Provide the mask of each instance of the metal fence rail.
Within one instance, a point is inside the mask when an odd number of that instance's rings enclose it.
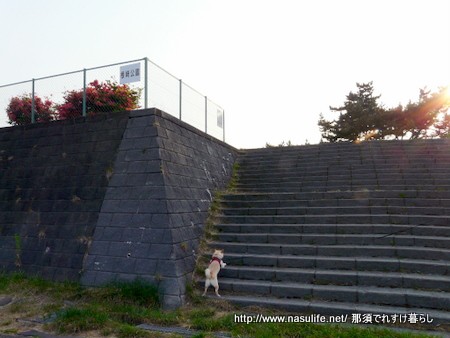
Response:
[[[75,91],[82,94],[82,104],[79,115],[86,116],[90,104],[88,95],[92,81],[97,81],[101,83],[111,82],[119,85],[126,84],[131,90],[135,90],[140,92],[138,107],[143,108],[155,107],[162,110],[219,139],[225,140],[225,116],[224,109],[199,92],[159,66],[147,58],[122,62],[53,75],[4,85],[0,85],[0,128],[11,124],[6,111],[13,97],[29,97],[31,101],[30,115],[32,124],[37,122],[37,108],[36,104],[40,104],[39,100],[49,100],[53,103],[55,112],[63,104],[68,94]]]

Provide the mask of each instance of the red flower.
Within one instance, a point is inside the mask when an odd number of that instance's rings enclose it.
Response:
[[[86,89],[86,111],[88,115],[93,115],[99,112],[111,112],[135,109],[139,107],[138,103],[140,95],[140,91],[131,89],[128,85],[119,85],[116,83],[108,81],[100,84],[98,80],[95,80],[90,83]],[[57,111],[60,119],[74,118],[82,115],[83,107],[83,93],[82,89],[77,91],[67,91],[64,97],[65,102],[57,107]]]
[[[12,97],[6,111],[9,119],[9,123],[15,125],[23,125],[30,124],[32,119],[31,115],[32,105],[32,98],[30,94],[25,94],[21,96]],[[35,118],[36,122],[47,122],[55,119],[55,115],[53,107],[53,103],[47,97],[44,102],[39,96],[35,95]]]

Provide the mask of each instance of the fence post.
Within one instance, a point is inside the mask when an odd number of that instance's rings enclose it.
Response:
[[[86,70],[84,67],[83,72],[83,91],[82,112],[82,116],[85,117],[86,115],[86,109],[87,105],[86,98]]]
[[[205,96],[205,133],[207,133],[207,125],[208,119],[207,115],[208,111],[207,98],[207,96]]]
[[[145,80],[144,89],[144,108],[147,109],[148,107],[148,59],[147,56],[144,60],[144,82]]]
[[[179,79],[179,119],[182,120],[182,81],[183,80]]]
[[[35,100],[35,80],[33,77],[32,82],[32,97],[31,114],[31,123],[33,123],[33,125],[36,121]]]

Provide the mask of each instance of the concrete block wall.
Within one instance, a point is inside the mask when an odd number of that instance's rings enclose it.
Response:
[[[15,271],[20,270],[31,275],[36,275],[55,280],[79,280],[81,273],[84,259],[94,231],[117,151],[128,121],[128,113],[115,113],[80,119],[0,129],[0,271]]]
[[[167,308],[174,308],[184,303],[186,282],[194,269],[195,261],[194,253],[197,248],[214,190],[225,188],[231,176],[233,164],[237,154],[235,149],[156,109],[131,112],[127,127],[114,164],[113,174],[105,196],[86,263],[82,281],[86,285],[100,285],[115,279],[130,280],[139,277],[157,284],[163,297],[163,305]]]
[[[28,274],[41,276],[47,279],[81,281],[84,285],[97,286],[116,279],[131,280],[137,277],[156,283],[160,289],[164,306],[171,309],[184,303],[186,283],[194,269],[196,251],[214,191],[225,187],[231,176],[233,164],[237,154],[236,149],[156,109],[128,112],[108,114],[74,120],[0,129],[0,271],[23,271]]]

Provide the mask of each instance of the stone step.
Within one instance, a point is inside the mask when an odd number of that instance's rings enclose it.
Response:
[[[331,166],[341,166],[345,167],[354,166],[400,166],[404,167],[409,166],[435,165],[446,166],[450,161],[450,156],[448,155],[438,157],[432,156],[410,156],[406,157],[398,156],[388,156],[365,158],[361,156],[352,157],[336,155],[332,157],[296,157],[274,156],[269,156],[265,158],[250,160],[238,161],[240,169],[244,167],[247,168],[260,167],[279,168],[297,166],[320,166],[324,165]]]
[[[384,189],[392,189],[389,187],[412,190],[416,187],[431,187],[431,190],[435,190],[442,187],[446,189],[450,186],[450,180],[448,179],[443,180],[427,179],[422,179],[418,178],[414,180],[391,179],[393,180],[378,179],[368,180],[367,179],[361,180],[357,179],[347,180],[338,180],[318,181],[314,180],[284,181],[278,181],[274,179],[263,180],[251,182],[247,182],[241,181],[236,184],[236,189],[240,190],[253,189],[274,189],[282,187],[285,188],[325,188],[332,189],[346,187],[366,187],[369,189],[383,188]]]
[[[442,145],[429,147],[421,149],[417,149],[416,146],[409,147],[393,148],[390,149],[386,148],[373,149],[355,146],[340,148],[335,145],[327,148],[324,144],[318,146],[316,149],[304,147],[292,147],[289,149],[265,149],[242,151],[239,158],[242,161],[256,159],[264,159],[270,157],[294,157],[299,158],[320,157],[325,159],[338,156],[351,158],[353,157],[360,156],[365,158],[385,156],[409,157],[420,156],[426,156],[435,157],[448,155],[450,148],[448,144],[443,147]]]
[[[420,179],[421,180],[426,180],[432,182],[444,182],[450,178],[448,173],[433,174],[431,173],[403,173],[403,172],[378,175],[376,173],[368,174],[354,174],[350,173],[337,175],[333,174],[319,173],[313,173],[309,174],[295,172],[291,174],[281,175],[269,175],[265,177],[256,175],[249,175],[246,177],[240,177],[238,181],[242,184],[250,184],[268,181],[281,183],[286,182],[303,182],[307,181],[328,182],[334,182],[338,181],[347,182],[365,182],[369,181],[386,182],[399,181],[408,182]]]
[[[247,280],[228,278],[220,278],[220,289],[243,294],[255,294],[283,298],[345,302],[359,303],[408,307],[420,307],[426,309],[432,309],[450,311],[450,294],[447,292],[423,291],[414,289],[364,286],[315,285],[317,284],[282,282],[251,280]]]
[[[371,199],[376,198],[389,199],[393,198],[410,199],[450,199],[450,191],[422,190],[379,190],[357,189],[346,189],[341,191],[321,191],[299,192],[240,192],[224,194],[221,198],[222,200],[231,201],[270,201],[274,200],[281,201],[311,200],[336,199]]]
[[[361,318],[369,318],[373,324],[375,321],[375,316],[385,316],[383,315],[395,316],[397,323],[399,322],[399,315],[406,315],[405,321],[413,318],[418,321],[432,321],[431,325],[449,324],[450,320],[450,315],[448,311],[441,311],[429,309],[425,310],[421,307],[413,308],[373,305],[359,303],[335,302],[312,300],[291,299],[252,295],[237,295],[224,292],[222,295],[224,299],[242,307],[267,307],[286,311],[297,314],[305,314],[306,316],[329,315],[333,315],[337,316],[348,315],[347,320],[348,324],[352,322],[352,317],[360,314]],[[315,319],[307,319],[313,322]]]
[[[224,208],[275,208],[288,207],[292,208],[299,207],[315,208],[326,207],[347,207],[351,206],[370,207],[387,207],[391,208],[398,207],[415,207],[450,208],[450,199],[436,199],[402,198],[376,198],[334,199],[319,199],[287,200],[258,200],[254,201],[238,200],[230,200],[223,196],[220,201],[219,201]]]
[[[274,216],[299,215],[343,215],[360,214],[383,215],[431,215],[450,216],[450,208],[438,207],[425,207],[385,206],[363,206],[357,205],[353,206],[334,206],[312,207],[283,207],[271,208],[267,207],[263,208],[253,207],[227,208],[222,208],[222,215],[236,215],[240,216],[253,215],[270,215]]]
[[[262,173],[239,175],[237,178],[237,183],[244,184],[252,184],[262,182],[274,182],[278,183],[295,182],[344,182],[347,184],[350,182],[360,182],[364,183],[375,182],[411,182],[415,180],[426,180],[430,183],[436,182],[443,183],[449,179],[450,171],[446,173],[434,173],[430,172],[418,173],[412,173],[396,172],[390,171],[386,173],[377,173],[373,171],[369,174],[365,173],[354,173],[350,171],[328,174],[325,172],[318,172],[314,171],[308,172],[293,171],[288,171],[273,173]]]
[[[268,152],[264,154],[247,154],[243,156],[239,156],[239,162],[243,164],[262,162],[268,162],[269,160],[280,161],[299,161],[306,160],[337,161],[350,161],[363,160],[367,161],[388,160],[393,160],[414,161],[421,160],[425,161],[438,160],[445,160],[450,158],[448,147],[445,151],[437,151],[432,150],[427,152],[408,152],[403,150],[391,152],[383,152],[385,153],[367,151],[363,152],[346,151],[344,152],[336,151],[322,152],[320,153],[295,151],[290,153],[284,152]]]
[[[350,257],[328,256],[317,256],[299,255],[294,256],[265,254],[267,255],[247,254],[237,254],[225,252],[225,256],[224,261],[231,266],[249,266],[253,267],[262,266],[270,267],[291,268],[321,269],[330,270],[347,270],[370,271],[397,272],[422,274],[443,275],[450,276],[450,261],[437,261],[421,259],[407,259],[383,257]]]
[[[411,259],[423,259],[425,256],[427,260],[450,261],[450,250],[446,249],[425,247],[398,246],[364,245],[324,245],[302,244],[284,244],[238,243],[225,242],[216,240],[210,243],[210,248],[219,248],[224,249],[227,254],[254,254],[263,255],[267,254],[276,255],[290,255],[327,256],[350,257],[354,258],[359,257],[383,257]]]
[[[437,248],[450,249],[450,237],[423,236],[405,235],[355,234],[302,234],[270,233],[253,233],[249,234],[241,233],[219,233],[216,238],[223,242],[246,243],[273,244],[291,244],[330,245],[345,245],[398,246],[406,247],[408,246]]]
[[[426,140],[423,145],[411,140],[405,141],[374,141],[359,143],[361,144],[338,142],[340,143],[324,143],[313,145],[307,145],[284,147],[263,148],[242,150],[239,157],[254,156],[272,154],[328,154],[334,154],[339,153],[352,154],[359,153],[364,154],[371,153],[375,154],[384,153],[393,153],[403,155],[410,153],[422,153],[426,152],[431,154],[445,152],[450,147],[448,140],[440,139],[434,140]]]
[[[383,236],[392,234],[393,235],[433,236],[442,237],[450,237],[450,226],[435,226],[431,225],[421,226],[417,225],[383,224],[294,224],[279,224],[275,225],[271,224],[217,224],[216,229],[221,233],[234,233],[253,234],[266,233],[270,234],[274,233],[281,234],[342,234],[367,234]]]
[[[311,269],[289,268],[241,267],[231,266],[221,271],[221,278],[229,278],[245,280],[277,281],[303,283],[318,285],[362,286],[370,286],[400,288],[419,288],[428,290],[443,291],[448,292],[450,289],[450,276],[442,276],[388,272],[360,271],[360,272],[344,270],[328,270]]]
[[[218,221],[227,224],[241,224],[245,223],[250,224],[330,224],[388,224],[421,225],[448,226],[450,223],[450,216],[422,215],[393,215],[361,214],[338,215],[334,214],[326,215],[279,215],[275,216],[271,215],[255,215],[241,216],[235,215],[231,216],[223,215],[218,217]]]
[[[254,280],[278,282],[307,283],[305,284],[322,285],[359,286],[370,286],[413,289],[450,292],[450,276],[415,274],[399,272],[361,271],[341,270],[319,269],[292,268],[269,267],[228,266],[220,271],[220,280],[227,278],[255,281]]]
[[[445,174],[449,172],[450,168],[445,165],[410,166],[388,165],[376,166],[372,164],[368,164],[364,166],[360,165],[352,165],[342,166],[321,164],[313,165],[309,163],[303,163],[295,166],[294,167],[282,166],[274,170],[268,170],[264,167],[255,169],[256,168],[251,169],[245,166],[240,166],[236,172],[241,176],[245,175],[249,176],[266,173],[272,172],[275,176],[280,176],[284,173],[300,176],[303,175],[318,175],[322,176],[329,175],[372,175],[376,174],[391,175],[405,174],[410,175],[437,174]]]
[[[269,187],[265,186],[244,187],[237,186],[237,189],[243,193],[248,192],[335,192],[353,190],[381,190],[385,191],[394,190],[408,190],[444,192],[450,192],[450,185],[443,185],[439,186],[431,185],[422,185],[419,181],[417,185],[352,185],[330,186],[322,187],[318,186],[296,185],[292,184],[280,185],[275,184]]]
[[[294,181],[296,177],[300,178],[296,181],[320,180],[318,181],[331,180],[339,180],[339,177],[343,177],[345,180],[349,180],[349,177],[362,180],[379,178],[383,179],[386,175],[387,179],[394,178],[401,178],[404,173],[401,169],[395,168],[381,171],[381,170],[373,168],[370,169],[358,170],[346,168],[312,168],[288,168],[273,170],[263,169],[265,170],[249,170],[245,172],[238,172],[237,177],[239,182],[244,182],[248,179],[258,180],[264,180],[268,179],[273,180],[288,178]],[[445,172],[442,170],[436,170],[433,172],[431,168],[423,168],[423,172],[412,173],[408,173],[409,177],[425,178],[430,177],[434,178],[436,174],[442,177],[449,174],[449,171]]]
[[[351,169],[372,169],[377,168],[386,170],[387,169],[408,169],[412,168],[416,169],[431,168],[437,167],[442,169],[448,167],[450,160],[449,158],[438,158],[440,159],[430,158],[405,159],[397,158],[388,158],[373,160],[374,159],[368,160],[360,159],[350,160],[346,158],[330,160],[315,158],[317,159],[300,159],[296,160],[274,159],[270,159],[251,162],[239,163],[239,172],[243,171],[260,170],[274,170],[299,169],[301,168],[306,169],[315,167],[320,168]]]
[[[313,145],[303,145],[284,147],[276,147],[249,149],[241,150],[241,157],[253,155],[273,153],[277,154],[281,153],[285,154],[294,153],[332,153],[343,152],[354,153],[356,152],[361,153],[374,152],[372,153],[385,152],[399,152],[401,155],[410,151],[414,153],[427,151],[432,153],[437,152],[443,152],[449,148],[448,140],[444,139],[428,139],[426,140],[412,140],[402,141],[398,140],[388,141],[368,141],[357,144],[348,142],[330,143],[324,143]]]
[[[429,147],[421,149],[417,149],[416,146],[391,149],[385,148],[373,149],[353,146],[345,148],[333,147],[327,147],[322,144],[315,149],[303,147],[293,147],[290,149],[263,149],[242,151],[239,157],[240,160],[254,159],[272,157],[321,157],[325,158],[339,155],[343,157],[347,157],[362,156],[366,158],[380,156],[396,156],[400,157],[419,156],[444,156],[448,154],[450,146],[447,144],[443,147],[442,145]]]
[[[376,174],[377,176],[381,176],[385,174],[391,174],[391,175],[404,173],[427,174],[444,174],[449,172],[449,166],[441,166],[435,165],[423,166],[415,166],[412,168],[401,166],[364,166],[334,166],[322,165],[308,165],[292,167],[269,168],[265,167],[261,168],[249,168],[243,167],[238,170],[237,173],[239,177],[248,177],[252,176],[267,177],[271,177],[271,175],[276,175],[280,176],[285,175],[321,175],[321,176],[330,174],[337,175],[359,174],[362,175]]]
[[[249,150],[242,151],[240,156],[236,192],[220,196],[221,213],[217,218],[215,241],[208,246],[224,249],[227,267],[220,272],[219,280],[225,296],[238,303],[245,304],[274,306],[287,310],[328,314],[363,313],[397,314],[414,311],[434,315],[437,322],[450,323],[450,172],[450,140],[399,142],[401,141],[328,144],[308,146]]]
[[[280,175],[256,176],[239,177],[239,182],[245,184],[264,182],[268,180],[281,183],[286,182],[303,182],[307,181],[318,182],[368,182],[366,183],[374,181],[379,182],[388,182],[388,183],[400,181],[409,183],[418,179],[442,183],[449,180],[449,174],[447,173],[436,174],[430,173],[418,173],[412,174],[400,172],[390,172],[387,174],[368,173],[360,174],[354,174],[350,172],[337,174],[314,173],[296,172],[292,171],[291,173],[286,173],[286,175]]]
[[[450,162],[450,159],[443,160],[442,158],[437,159],[420,157],[416,159],[387,158],[374,160],[374,159],[365,160],[361,159],[353,160],[349,160],[345,158],[332,160],[320,159],[273,159],[269,158],[265,160],[244,163],[240,163],[237,168],[239,172],[279,170],[302,170],[307,171],[317,167],[318,171],[332,168],[337,171],[340,170],[354,170],[362,173],[365,170],[377,170],[386,171],[390,170],[395,172],[399,171],[412,172],[420,172],[426,169],[433,171],[445,171]]]

